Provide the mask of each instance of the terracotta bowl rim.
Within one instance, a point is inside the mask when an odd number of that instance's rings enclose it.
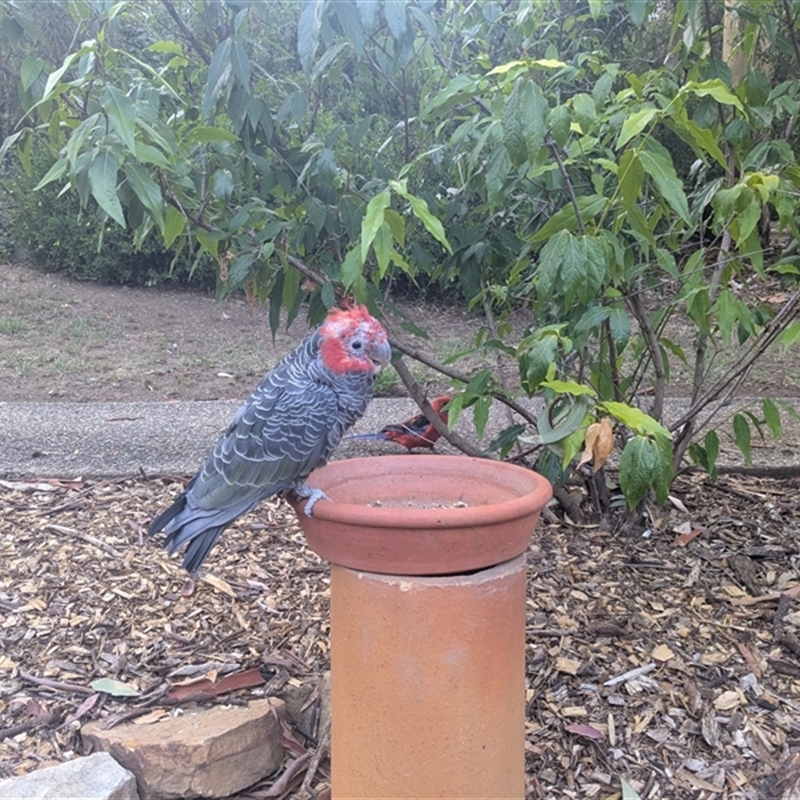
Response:
[[[526,468],[495,460],[451,455],[425,454],[405,454],[401,455],[370,456],[334,461],[312,473],[308,480],[309,486],[326,489],[325,480],[315,481],[320,472],[335,473],[340,470],[366,469],[368,474],[374,472],[376,458],[381,460],[384,467],[390,460],[399,466],[401,472],[417,471],[427,463],[454,466],[460,471],[477,468],[484,470],[491,464],[496,471],[516,474],[531,485],[531,491],[518,497],[498,503],[464,507],[440,508],[406,508],[394,506],[383,507],[323,500],[314,505],[313,520],[376,528],[410,528],[414,529],[433,528],[456,528],[498,524],[537,514],[552,497],[552,486],[546,478]],[[302,514],[305,501],[291,498],[292,505]]]

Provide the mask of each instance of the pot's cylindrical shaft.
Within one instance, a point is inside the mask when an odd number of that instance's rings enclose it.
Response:
[[[467,575],[432,577],[382,575],[331,565],[332,792],[334,798],[524,798],[524,740],[525,558],[521,555],[508,562]]]

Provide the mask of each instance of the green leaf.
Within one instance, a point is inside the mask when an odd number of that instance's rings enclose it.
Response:
[[[325,0],[303,0],[302,10],[298,21],[297,34],[297,50],[301,65],[304,71],[308,72],[318,47]]]
[[[361,259],[362,263],[366,262],[369,250],[378,231],[384,222],[384,210],[388,208],[391,201],[390,191],[386,190],[372,197],[369,202],[361,225]]]
[[[625,779],[621,778],[620,779],[622,794],[622,800],[641,800],[640,796],[628,783]],[[643,0],[628,0],[629,4],[642,2],[644,5]]]
[[[492,396],[484,396],[478,398],[473,408],[473,422],[478,438],[482,437],[487,423],[492,402]]]
[[[506,179],[511,169],[511,162],[507,149],[504,144],[499,144],[491,149],[487,162],[485,179],[490,208],[494,209],[504,201],[503,191]]]
[[[737,320],[738,304],[729,289],[722,289],[719,293],[715,303],[719,328],[725,345],[729,344],[733,327]]]
[[[231,39],[223,39],[215,51],[208,69],[208,75],[201,104],[201,115],[203,119],[208,119],[222,93],[229,89],[232,72],[231,47]]]
[[[565,381],[557,380],[541,381],[541,388],[548,388],[560,394],[568,393],[575,396],[584,395],[588,395],[594,397],[598,396],[595,390],[584,384],[580,384],[574,381]]]
[[[656,463],[655,452],[651,446],[651,442],[643,436],[634,436],[625,446],[619,461],[619,477],[620,487],[630,508],[635,508],[645,497],[652,483],[653,473]]]
[[[762,212],[762,207],[755,193],[751,191],[748,191],[741,196],[740,201],[737,205],[738,215],[738,226],[734,226],[736,243],[740,249],[745,245],[751,235],[755,230],[757,225],[761,218]]]
[[[385,276],[388,269],[393,252],[393,240],[391,230],[385,220],[378,229],[373,242],[373,248],[378,266],[378,274],[381,279]]]
[[[529,79],[518,79],[515,84],[511,94],[504,105],[502,116],[504,143],[513,164],[518,165],[526,161],[533,161],[538,153],[544,141],[546,130],[545,118],[547,113],[547,102],[537,84]]]
[[[666,464],[664,448],[655,441],[643,436],[634,436],[626,445],[620,458],[619,471],[620,486],[630,508],[635,508],[651,487],[656,489],[656,500],[660,504],[666,500],[671,474],[671,465]]]
[[[528,240],[534,244],[548,239],[555,233],[562,230],[571,231],[577,228],[576,212],[572,203],[568,203],[548,219],[536,233]],[[577,197],[577,203],[584,225],[591,218],[602,212],[608,201],[605,196],[593,194],[594,195],[581,195]]]
[[[173,206],[169,205],[166,210],[163,233],[165,247],[170,248],[178,236],[182,234],[186,225],[186,220],[181,212]]]
[[[523,99],[525,103],[523,110],[523,119],[524,135],[528,160],[534,162],[543,144],[546,133],[546,119],[548,108],[548,104],[538,85],[531,81],[526,88]]]
[[[284,280],[282,290],[282,304],[285,309],[293,309],[300,286],[300,274],[298,270],[294,269],[287,269],[284,274]]]
[[[499,451],[501,459],[506,456],[520,435],[526,432],[525,425],[515,424],[505,428],[486,446],[486,453]]]
[[[444,246],[448,253],[452,254],[452,248],[447,238],[441,221],[432,214],[425,200],[409,193],[406,188],[405,181],[400,181],[390,180],[389,184],[392,190],[404,197],[410,204],[413,215],[422,222],[427,231]]]
[[[183,46],[178,42],[171,40],[160,40],[148,46],[145,50],[152,52],[160,52],[181,55],[183,54]]]
[[[647,16],[649,8],[649,0],[626,0],[627,8],[631,21],[637,27],[643,23]],[[623,797],[623,800],[628,800],[627,798]]]
[[[140,692],[127,684],[115,679],[107,678],[99,678],[90,682],[91,688],[95,691],[109,694],[113,696],[139,696]]]
[[[405,246],[405,218],[392,208],[387,208],[384,213],[384,218],[390,229],[393,239],[401,248]]]
[[[67,158],[62,156],[50,168],[35,187],[33,191],[37,191],[52,182],[61,178],[66,173],[69,162]]]
[[[39,105],[50,98],[61,79],[74,60],[80,56],[82,52],[78,51],[72,53],[65,57],[64,61],[61,67],[49,74],[43,92],[42,98],[37,103],[35,107]]]
[[[751,450],[751,430],[746,418],[742,413],[736,413],[733,419],[733,430],[735,443],[742,453],[748,465],[752,465]]]
[[[136,149],[135,132],[136,114],[136,107],[130,98],[118,88],[107,84],[101,90],[99,96],[100,102],[110,121],[113,128],[131,153],[135,153]]]
[[[543,300],[551,296],[558,278],[565,252],[573,237],[567,230],[561,230],[550,238],[542,248],[539,255],[537,273],[537,295]]]
[[[648,126],[658,113],[657,109],[652,107],[648,107],[640,110],[627,117],[623,123],[616,145],[619,150],[628,142]]]
[[[572,97],[572,104],[575,115],[575,119],[584,134],[588,133],[593,126],[596,119],[596,105],[594,99],[588,93],[578,93]]]
[[[233,70],[241,85],[249,92],[251,67],[249,58],[247,53],[243,46],[241,37],[237,36],[233,40],[231,54],[231,58]],[[290,305],[285,306],[290,308]]]
[[[642,435],[650,435],[660,437],[666,440],[672,439],[671,433],[653,418],[639,409],[622,402],[612,401],[598,402],[598,406],[635,433]]]
[[[460,74],[451,80],[446,87],[437,93],[424,107],[422,113],[423,118],[431,116],[435,112],[443,113],[448,111],[455,105],[461,102],[471,102],[474,95],[478,94],[478,83],[476,78],[465,74]]]
[[[708,460],[708,464],[707,468],[710,476],[714,481],[717,477],[717,468],[716,466],[719,453],[719,439],[717,433],[713,430],[709,430],[704,438],[704,442],[706,454]]]
[[[741,102],[738,98],[720,78],[699,83],[694,81],[690,81],[681,88],[679,95],[688,92],[700,97],[710,96],[716,101],[725,105],[731,105],[735,107],[744,115],[746,114],[745,110]]]
[[[446,249],[448,253],[452,254],[452,248],[447,238],[441,221],[433,215],[424,199],[409,195],[407,198],[411,206],[412,212],[423,224],[427,231]]]
[[[712,130],[702,127],[694,120],[687,116],[685,109],[676,112],[667,121],[667,125],[682,139],[689,144],[698,155],[705,160],[705,155],[710,155],[722,168],[727,168],[726,158],[719,146],[717,138]]]
[[[357,278],[361,276],[364,262],[361,254],[363,250],[355,245],[346,255],[341,267],[341,279],[344,286],[347,290],[351,287]]]
[[[234,187],[234,183],[232,173],[226,169],[220,169],[215,172],[211,181],[211,191],[213,196],[219,200],[226,201],[231,197]]]
[[[677,176],[670,154],[665,148],[651,139],[647,143],[647,147],[640,150],[639,155],[643,168],[652,179],[658,191],[670,206],[681,218],[688,225],[692,225],[687,201],[681,180]]]
[[[574,397],[570,394],[557,396],[543,411],[537,419],[537,426],[539,444],[553,444],[565,440],[585,425],[589,402],[586,395]]]
[[[549,123],[551,132],[554,140],[559,147],[564,147],[568,140],[570,131],[571,119],[571,113],[568,107],[564,105],[560,105],[553,108],[549,114]]]
[[[570,236],[562,258],[560,276],[562,283],[560,291],[564,293],[566,305],[571,306],[575,296],[585,305],[596,298],[607,273],[607,262],[605,249],[599,239],[588,235],[574,237]]]
[[[352,2],[337,2],[332,4],[334,13],[341,26],[344,37],[351,46],[357,56],[361,56],[363,52],[364,42],[364,33],[362,23],[362,18],[356,5]]]
[[[223,234],[214,234],[203,230],[199,230],[194,233],[196,240],[206,252],[217,258],[219,253],[219,241]],[[254,257],[253,253],[246,253],[236,258],[229,274],[233,275],[235,271],[246,259],[250,259],[247,263],[248,268]]]
[[[527,344],[517,358],[519,366],[521,381],[528,395],[533,395],[538,389],[542,381],[546,379],[549,370],[555,359],[558,345],[558,337],[551,334],[542,337],[529,346]]]
[[[149,211],[162,233],[164,229],[163,199],[160,188],[150,177],[147,171],[140,165],[134,162],[125,162],[124,171],[129,184],[144,207]]]
[[[326,309],[332,308],[336,302],[335,290],[333,284],[328,281],[321,286],[320,294],[322,301]]]
[[[29,89],[46,67],[46,63],[42,58],[38,57],[28,57],[24,58],[20,67],[20,76],[23,88],[26,92]]]
[[[782,428],[780,413],[776,404],[769,398],[762,398],[762,412],[766,423],[775,438],[779,438],[781,434]]]
[[[515,84],[503,107],[502,116],[503,142],[513,165],[518,165],[525,161],[527,157],[522,117],[522,94],[523,80],[518,80]]]
[[[612,338],[615,344],[620,352],[627,344],[631,336],[632,330],[631,322],[623,306],[620,304],[611,306],[609,318],[609,325]]]
[[[407,22],[405,7],[405,0],[384,0],[383,7],[384,13],[389,30],[392,36],[396,40],[401,39],[406,32]]]
[[[118,163],[113,153],[109,151],[100,151],[91,162],[88,171],[88,178],[91,192],[101,209],[124,228],[126,224],[124,214],[117,193],[117,185]]]
[[[196,127],[190,131],[186,137],[187,142],[197,142],[204,143],[221,141],[232,142],[237,142],[241,139],[234,133],[219,127],[202,125]]]

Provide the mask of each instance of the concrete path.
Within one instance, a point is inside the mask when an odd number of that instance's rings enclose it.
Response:
[[[239,400],[204,402],[71,403],[67,402],[37,403],[0,402],[0,478],[112,478],[136,475],[190,474],[196,471],[240,404]],[[800,465],[800,439],[798,423],[784,414],[786,429],[780,441],[763,443],[754,434],[753,459],[756,465]],[[416,405],[408,398],[378,398],[352,432],[376,431],[388,422],[401,421],[416,412]],[[344,441],[336,452],[336,459],[368,454],[405,452],[392,443]],[[735,466],[743,463],[733,443],[722,440],[720,464]],[[504,415],[495,408],[487,428],[486,444],[506,423]],[[667,417],[675,419],[683,406],[680,401],[670,401]],[[471,424],[466,417],[458,425],[460,432],[470,438]],[[741,402],[758,414],[758,398]],[[435,450],[445,453],[452,448],[441,439]]]

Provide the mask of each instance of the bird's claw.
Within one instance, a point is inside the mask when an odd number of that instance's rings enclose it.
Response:
[[[304,483],[294,487],[297,495],[301,498],[308,498],[303,511],[308,518],[313,517],[313,508],[320,499],[331,500],[323,490],[311,487]]]

